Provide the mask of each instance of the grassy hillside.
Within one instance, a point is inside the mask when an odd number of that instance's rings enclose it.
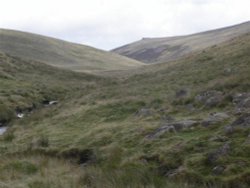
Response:
[[[246,22],[238,25],[220,29],[205,32],[201,33],[184,36],[173,37],[159,38],[144,38],[141,40],[121,47],[113,50],[112,51],[125,56],[147,63],[152,63],[167,62],[178,59],[181,57],[196,51],[205,49],[205,48],[220,44],[242,34],[250,32],[250,22]]]
[[[134,60],[112,53],[107,52],[100,50],[87,46],[72,43],[56,39],[24,32],[8,30],[0,29],[0,51],[27,60],[41,61],[47,64],[80,72],[88,72],[108,70],[121,70],[142,65],[142,64]]]
[[[22,119],[13,119],[9,123],[10,128],[0,139],[1,162],[0,167],[0,182],[3,187],[83,187],[207,187],[249,187],[250,183],[249,177],[250,167],[249,139],[250,129],[249,123],[250,71],[250,34],[245,34],[221,44],[193,54],[185,59],[165,64],[148,65],[143,69],[131,71],[123,71],[117,76],[99,79],[98,77],[68,72],[58,72],[58,76],[51,74],[40,76],[48,67],[40,73],[37,80],[49,78],[50,82],[44,87],[50,90],[54,83],[65,90],[51,90],[55,96],[52,100],[60,98],[58,105],[47,107],[41,107],[28,116]],[[30,65],[21,60],[12,59],[8,57],[2,60],[1,67],[7,63],[11,67],[15,67],[13,63],[23,62],[23,66]],[[36,79],[30,79],[29,74],[19,72],[14,79],[18,80],[28,76],[27,83],[31,83]],[[0,77],[1,86],[8,83],[11,78]],[[13,85],[12,90],[8,91],[8,96],[17,89],[18,85]],[[0,69],[4,74],[13,72]],[[14,72],[9,76],[15,76]],[[32,87],[26,85],[27,89]],[[65,78],[60,77],[61,73]]]

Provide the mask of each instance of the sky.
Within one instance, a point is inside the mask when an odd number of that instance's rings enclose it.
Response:
[[[241,23],[250,20],[250,0],[0,0],[0,28],[4,28],[25,31],[53,37],[69,41],[88,45],[105,50],[109,50],[141,39],[145,37],[163,37],[189,34]]]

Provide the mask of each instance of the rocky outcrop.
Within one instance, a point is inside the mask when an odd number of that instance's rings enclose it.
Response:
[[[209,114],[209,116],[205,119],[202,121],[202,125],[205,126],[207,126],[217,124],[226,120],[227,119],[231,118],[230,117],[227,113],[221,112],[217,112],[219,113],[213,113]]]
[[[250,108],[250,93],[239,93],[233,96],[233,103],[239,108]]]
[[[159,137],[165,133],[170,132],[175,132],[173,133],[186,129],[190,129],[199,124],[199,122],[194,120],[181,120],[183,121],[178,121],[167,123],[162,125],[152,133],[147,136],[146,138],[150,139],[154,139]]]
[[[214,90],[209,90],[211,91],[206,91],[199,94],[195,97],[195,101],[198,103],[200,103],[205,106],[204,107],[208,108],[217,106],[223,102],[224,98],[224,96],[222,92]]]

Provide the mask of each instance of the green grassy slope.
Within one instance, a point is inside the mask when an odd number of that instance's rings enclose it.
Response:
[[[117,48],[112,51],[125,56],[147,63],[154,63],[165,62],[169,61],[176,60],[185,55],[187,55],[195,51],[204,49],[211,46],[216,45],[240,35],[245,33],[250,32],[250,23],[246,22],[238,25],[220,29],[205,32],[201,33],[184,36],[173,37],[159,38],[145,38],[139,41]]]
[[[17,31],[10,30],[0,29],[0,51],[15,56],[28,60],[40,61],[51,65],[68,69],[76,71],[85,72],[97,71],[104,70],[121,70],[143,65],[137,61],[115,54],[100,50],[87,46],[72,43],[48,37]]]
[[[35,111],[31,115],[20,120],[15,119],[10,122],[8,132],[0,138],[1,150],[0,180],[6,187],[10,187],[14,184],[20,187],[246,187],[250,186],[249,175],[250,158],[248,139],[250,132],[250,128],[247,124],[245,127],[236,126],[231,132],[226,132],[225,128],[240,117],[248,115],[249,109],[239,112],[232,100],[236,94],[245,92],[250,93],[250,53],[250,34],[245,34],[204,51],[195,53],[185,59],[165,64],[158,64],[146,66],[143,70],[136,70],[133,74],[124,72],[118,76],[101,79],[92,76],[84,87],[77,87],[87,75],[68,73],[73,75],[65,85],[58,81],[62,87],[70,85],[71,92],[66,92],[66,98],[62,97],[58,105],[47,108],[41,108]],[[196,125],[190,128],[162,133],[157,137],[155,133],[163,126],[169,123],[172,118],[174,123],[185,120],[196,121]],[[219,100],[211,106],[195,100],[201,93],[209,91],[220,93]],[[226,113],[229,117],[210,125],[204,125],[204,121],[215,112]],[[55,95],[62,93],[58,90],[53,92]],[[5,78],[0,78],[2,83],[6,82]],[[209,102],[217,97],[213,95]]]

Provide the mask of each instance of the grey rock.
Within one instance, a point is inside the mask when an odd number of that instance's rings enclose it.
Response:
[[[233,96],[233,103],[239,108],[250,108],[250,93],[239,93]]]
[[[250,126],[250,114],[248,113],[246,114],[244,114],[237,118],[237,119],[230,125],[234,127],[249,128]]]
[[[157,129],[152,133],[146,136],[147,139],[153,139],[157,138],[166,133],[171,132],[176,132],[175,127],[171,125],[166,125],[164,126],[163,126]]]
[[[219,91],[213,90],[209,91],[208,91],[200,93],[200,94],[195,97],[195,101],[201,103],[206,107],[207,107],[207,108],[216,106],[221,103],[224,99],[223,93]]]
[[[224,142],[228,140],[228,137],[224,136],[217,135],[219,136],[213,136],[213,137],[209,139],[209,141],[222,142]]]
[[[183,172],[185,171],[185,167],[181,166],[176,169],[171,170],[166,173],[165,176],[167,176],[169,178],[173,178],[177,176]]]
[[[249,144],[250,146],[250,134],[249,134],[245,142],[245,144]]]
[[[181,89],[177,91],[176,94],[177,99],[178,98],[182,98],[187,96],[188,95],[188,91],[185,89]]]
[[[217,166],[212,169],[212,172],[214,175],[218,175],[222,174],[225,168],[224,166]]]
[[[233,126],[230,125],[225,127],[224,128],[224,129],[225,134],[229,135],[227,134],[231,134],[235,131],[234,130]]]
[[[231,68],[225,68],[223,71],[224,75],[229,75],[233,72]]]
[[[199,124],[199,122],[192,120],[181,120],[183,121],[178,121],[170,123],[163,124],[157,129],[152,133],[145,137],[149,139],[154,139],[159,137],[165,133],[170,132],[174,132],[180,131],[184,129],[189,129]]]
[[[172,124],[175,128],[178,132],[179,131],[183,129],[188,129],[195,126],[199,124],[199,123],[198,121],[190,120],[181,120],[183,121],[179,121]]]
[[[172,122],[176,119],[175,118],[169,115],[165,115],[161,117],[161,123],[164,124]]]
[[[147,117],[153,115],[153,110],[148,108],[143,108],[139,110],[138,110],[135,115],[139,117]]]
[[[211,113],[206,119],[202,121],[202,125],[205,126],[212,125],[222,122],[227,119],[231,117],[227,114],[223,112],[218,112],[220,113]]]

